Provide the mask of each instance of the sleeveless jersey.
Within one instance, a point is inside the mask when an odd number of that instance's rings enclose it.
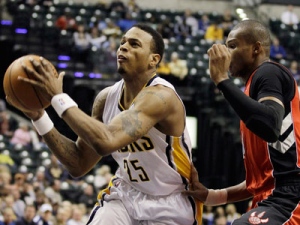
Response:
[[[123,148],[111,154],[119,166],[116,176],[122,179],[139,191],[151,195],[168,195],[175,192],[180,192],[184,190],[188,182],[187,180],[190,176],[191,150],[191,143],[187,129],[185,128],[181,137],[175,137],[166,135],[155,128],[151,128],[148,133],[138,140]],[[107,96],[103,114],[103,122],[108,123],[123,110],[120,103],[124,81],[122,80],[112,86]],[[150,80],[146,86],[152,86],[160,84],[172,89],[176,94],[179,97],[174,88],[170,83],[159,77],[155,76]],[[134,103],[129,107],[134,109]]]
[[[241,136],[242,140],[244,155],[244,162],[246,170],[246,182],[248,191],[254,195],[253,203],[252,206],[254,207],[258,201],[261,201],[271,194],[273,189],[275,188],[276,180],[288,179],[300,173],[300,121],[299,98],[298,88],[296,82],[294,82],[295,88],[295,92],[294,96],[290,102],[290,111],[285,113],[285,117],[283,121],[279,138],[275,143],[268,143],[250,131],[242,121],[240,123]],[[256,72],[256,70],[250,77],[245,86],[245,95],[250,96],[250,90],[253,77]],[[281,68],[282,73],[286,73],[285,75],[291,76],[288,70],[279,64],[274,64]]]

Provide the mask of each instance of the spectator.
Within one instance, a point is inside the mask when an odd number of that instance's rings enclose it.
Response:
[[[19,190],[15,188],[12,188],[11,190],[11,196],[12,198],[9,197],[10,195],[6,197],[8,198],[6,200],[7,206],[8,206],[12,208],[17,217],[17,218],[21,218],[24,214],[24,211],[26,207],[25,201],[21,199],[21,194]]]
[[[140,13],[140,8],[138,4],[137,5],[136,0],[129,0],[127,4],[127,12],[132,13],[138,13],[136,14]]]
[[[126,6],[124,4],[121,0],[112,0],[109,6],[108,7],[108,12],[115,12],[119,14],[120,14],[120,15],[123,19],[127,10]]]
[[[36,169],[35,172],[34,176],[32,180],[32,183],[35,191],[42,190],[40,191],[44,191],[47,186],[47,182],[48,182],[45,178],[45,169],[44,167],[40,167]]]
[[[26,202],[27,200],[31,202],[35,199],[35,194],[33,189],[33,185],[26,180],[27,179],[26,177],[27,175],[23,173],[17,172],[14,177],[14,182],[11,191],[14,191],[11,193],[15,193],[16,197],[14,197],[19,199],[19,197],[22,201]]]
[[[198,24],[199,31],[205,34],[206,31],[210,24],[210,20],[208,15],[207,14],[203,14],[201,17],[201,19],[199,19]]]
[[[298,25],[299,21],[299,17],[298,16],[294,11],[294,6],[290,4],[287,7],[286,11],[284,11],[281,15],[281,22],[292,28],[294,24],[295,25]]]
[[[57,212],[55,220],[55,225],[66,225],[68,220],[69,220],[68,214],[63,207],[59,207],[57,211]]]
[[[129,12],[126,13],[124,18],[120,18],[117,23],[117,26],[120,27],[121,31],[124,32],[131,28],[133,25],[137,23],[137,21],[133,18],[131,13]]]
[[[0,99],[0,135],[2,135],[7,138],[11,138],[13,135],[15,129],[17,128],[18,124],[16,120],[7,110],[5,101],[2,99]]]
[[[42,138],[38,134],[36,131],[35,127],[31,127],[30,126],[29,131],[31,138],[31,143],[34,151],[35,150],[39,150],[44,147],[46,147],[46,146]]]
[[[169,62],[167,62],[166,58],[164,55],[161,61],[158,66],[157,70],[157,74],[161,76],[163,78],[167,80],[168,80],[168,78],[171,73],[170,67],[169,66]]]
[[[170,38],[175,36],[174,25],[174,24],[170,22],[170,18],[167,17],[165,20],[160,23],[158,23],[156,29],[162,36],[164,40],[169,40]],[[151,18],[153,20],[156,18],[152,15]]]
[[[280,42],[278,38],[276,37],[274,37],[272,43],[270,50],[270,57],[273,61],[280,62],[281,59],[285,59],[287,55],[286,52],[285,48],[281,45],[280,46]]]
[[[74,46],[75,54],[76,59],[83,62],[87,62],[89,52],[91,45],[91,37],[89,32],[87,32],[84,24],[79,24],[77,28],[77,31],[74,32],[73,35]]]
[[[81,209],[76,206],[74,206],[72,212],[72,217],[68,220],[66,225],[85,225],[87,221],[84,221],[84,217],[83,217],[84,215]]]
[[[119,26],[116,25],[114,21],[108,18],[106,20],[107,27],[102,30],[102,33],[108,37],[118,37],[121,33],[122,35],[122,33]]]
[[[208,27],[205,33],[205,34],[204,38],[209,41],[214,42],[223,42],[224,40],[224,33],[223,29],[219,23],[217,21],[213,20],[212,20],[210,25]]]
[[[3,215],[3,221],[0,221],[0,225],[15,225],[17,218],[12,208],[8,207],[4,209],[2,213]]]
[[[194,17],[191,10],[190,9],[186,9],[184,12],[183,18],[185,19],[187,25],[191,28],[191,32],[192,36],[198,35],[197,34],[199,29],[198,25],[198,21],[197,21],[196,17]]]
[[[3,165],[8,167],[12,173],[15,173],[17,170],[18,165],[16,164],[14,160],[10,155],[11,154],[8,154],[3,151],[3,152],[0,153],[0,165]]]
[[[95,191],[94,186],[90,184],[86,184],[83,188],[83,193],[84,194],[80,195],[78,202],[85,204],[89,211],[93,208],[95,204],[95,200],[97,196],[97,193]]]
[[[224,33],[224,37],[227,37],[230,31],[233,27],[235,23],[236,20],[229,9],[226,9],[223,13],[222,17],[221,18],[221,25],[223,29]]]
[[[98,14],[94,16],[96,17],[94,18],[96,18],[94,22],[94,20],[90,22],[89,26],[90,28],[95,27],[97,27],[99,31],[101,31],[107,27],[107,25],[103,15],[102,14]]]
[[[231,224],[235,219],[240,218],[241,214],[238,213],[236,209],[236,206],[233,204],[227,204],[225,208],[226,218],[227,216],[227,222]]]
[[[211,206],[204,205],[203,210],[203,224],[208,225],[213,225],[214,219],[213,207]]]
[[[77,24],[75,19],[71,13],[71,9],[68,7],[66,8],[65,9],[63,15],[59,16],[55,23],[56,27],[60,29],[61,30],[66,30],[71,31],[73,32],[77,30]]]
[[[177,52],[173,52],[171,55],[171,60],[169,63],[169,64],[171,75],[172,76],[175,78],[174,81],[173,80],[175,86],[182,86],[186,85],[186,78],[188,74],[188,69],[186,60],[180,59],[178,54]]]
[[[300,71],[299,66],[297,60],[293,60],[290,62],[289,69],[297,82],[297,83],[299,87],[300,79]]]
[[[3,199],[2,206],[2,210],[6,208],[11,208],[13,211],[16,217],[17,218],[23,216],[24,211],[25,207],[25,203],[21,200],[20,199],[16,199],[14,195],[13,195],[11,190],[9,191],[12,193],[7,194]]]
[[[61,193],[60,194],[61,186],[61,181],[58,179],[53,179],[50,183],[46,188],[44,191],[45,194],[48,199],[49,197],[50,202],[52,203],[56,203],[60,204],[61,203],[63,199]]]
[[[69,220],[72,216],[72,209],[73,205],[72,202],[68,201],[69,200],[65,200],[61,203],[60,207],[61,205],[61,209],[62,207],[64,211],[66,215],[65,215],[68,219]]]
[[[36,209],[34,205],[26,205],[24,212],[24,215],[16,221],[15,225],[36,225],[36,224],[33,220],[36,215]]]
[[[49,202],[49,200],[45,195],[43,191],[39,190],[37,190],[35,194],[36,194],[36,197],[34,203],[33,203],[37,211],[38,211],[42,204],[43,205],[45,203]]]
[[[92,48],[93,46],[96,47],[98,49],[100,49],[101,48],[103,43],[107,40],[107,37],[104,35],[103,35],[101,30],[99,30],[98,26],[93,26],[90,31],[90,35],[91,37],[90,41]]]
[[[215,223],[214,221],[214,225],[227,225],[227,223],[228,225],[227,220],[225,215],[218,215],[220,216],[216,216],[214,219]]]
[[[102,165],[101,167],[96,170],[96,172],[94,180],[94,187],[100,190],[106,187],[108,184],[113,175],[112,176],[111,169],[108,165]]]
[[[22,122],[19,123],[19,128],[15,130],[11,139],[10,142],[13,146],[19,144],[25,147],[30,147],[31,143],[31,135],[29,131],[29,127],[26,123]]]
[[[0,165],[0,197],[1,197],[5,196],[9,194],[10,190],[12,187],[11,183],[12,179],[12,177],[10,169],[7,165],[2,165],[4,164]]]
[[[46,203],[42,205],[41,206],[38,211],[39,212],[38,215],[36,215],[33,221],[38,225],[53,225],[52,221],[52,210],[53,210],[51,205],[47,203]]]
[[[51,163],[45,170],[45,176],[47,181],[50,182],[54,181],[54,179],[58,179],[62,181],[66,181],[69,177],[69,175],[68,173],[58,160],[56,156],[53,154],[51,154],[50,159],[51,159]]]
[[[174,34],[177,39],[180,43],[184,43],[182,42],[187,38],[191,37],[192,35],[192,29],[187,23],[186,18],[178,18],[178,19],[174,26]]]
[[[99,70],[103,75],[104,78],[113,78],[116,76],[117,66],[117,57],[116,52],[117,48],[117,44],[115,39],[111,37],[109,40],[109,45],[106,49],[105,47],[101,53],[100,59]]]

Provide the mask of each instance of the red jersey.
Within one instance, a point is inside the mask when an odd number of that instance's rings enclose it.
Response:
[[[248,96],[257,100],[259,100],[252,96],[258,96],[259,86],[255,81],[253,83],[253,77],[261,70],[266,70],[268,67],[269,77],[277,73],[277,76],[283,76],[286,80],[295,87],[284,90],[282,87],[282,100],[285,107],[285,118],[284,116],[279,139],[273,143],[268,143],[249,130],[241,120],[240,124],[240,128],[244,154],[244,161],[246,172],[246,182],[248,191],[254,195],[252,207],[256,206],[256,203],[264,199],[271,194],[273,189],[275,188],[276,180],[281,180],[287,178],[291,178],[300,172],[300,121],[299,98],[298,88],[296,83],[287,69],[278,64],[272,63],[265,63],[252,74],[246,84],[244,93]],[[285,92],[291,92],[290,97],[285,97],[288,96]],[[289,87],[283,81],[283,86]],[[263,95],[268,96],[268,92]],[[271,94],[269,96],[278,97]]]

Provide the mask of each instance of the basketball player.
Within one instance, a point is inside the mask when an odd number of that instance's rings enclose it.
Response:
[[[243,200],[253,197],[252,209],[243,215],[240,219],[236,219],[232,224],[242,224],[293,225],[300,224],[300,123],[299,100],[298,87],[289,70],[282,66],[269,60],[270,46],[270,34],[266,27],[258,21],[252,20],[245,20],[236,25],[229,34],[225,45],[215,44],[208,50],[210,73],[211,78],[241,119],[240,126],[246,172],[246,180],[239,185],[219,190],[207,189],[198,181],[197,171],[193,168],[191,187],[192,191],[186,192],[209,205],[218,205]],[[228,78],[228,70],[233,77],[240,77],[245,83],[245,89],[244,93]]]
[[[98,202],[91,213],[88,224],[93,225],[136,225],[140,224],[151,225],[157,224],[174,225],[183,225],[201,224],[202,204],[181,193],[186,189],[191,172],[190,168],[191,156],[191,142],[185,124],[185,109],[182,101],[171,84],[156,75],[156,68],[163,56],[164,44],[160,34],[147,25],[139,24],[129,29],[122,38],[117,54],[118,72],[123,78],[116,84],[101,91],[95,99],[91,117],[82,112],[71,98],[62,91],[62,73],[58,79],[53,79],[53,74],[46,62],[32,61],[35,72],[24,66],[27,72],[38,80],[21,79],[35,86],[47,97],[58,114],[78,136],[78,140],[74,142],[68,139],[57,131],[45,111],[26,113],[32,120],[35,127],[42,136],[51,150],[74,177],[82,176],[91,170],[103,156],[111,154],[120,166],[107,189],[100,191],[98,198]]]

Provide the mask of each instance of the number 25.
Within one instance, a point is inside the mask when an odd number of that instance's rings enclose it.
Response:
[[[138,175],[141,181],[145,182],[150,180],[147,174],[144,169],[140,166],[139,166],[136,164],[140,161],[136,160],[129,160],[129,161],[125,159],[124,162],[124,168],[127,172],[130,179],[130,181],[134,182],[138,182],[138,180],[132,177],[131,169],[130,168],[130,164],[135,171],[140,171],[140,173]]]

